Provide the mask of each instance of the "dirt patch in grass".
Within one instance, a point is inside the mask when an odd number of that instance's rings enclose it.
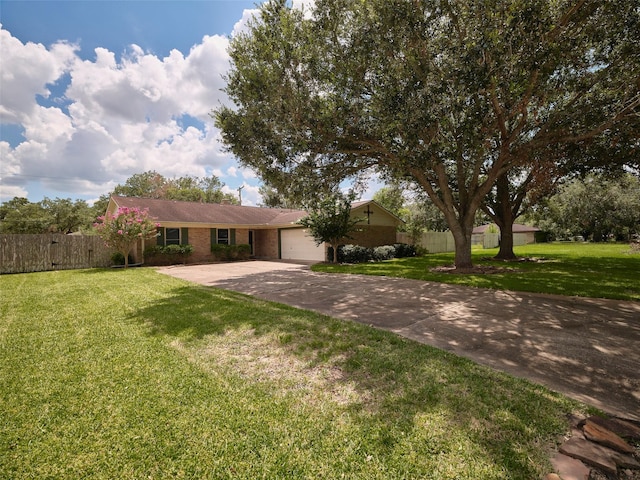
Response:
[[[260,336],[255,334],[254,329],[229,330],[223,336],[211,336],[206,343],[197,348],[185,345],[177,340],[172,343],[173,347],[185,353],[190,360],[210,370],[215,369],[238,375],[252,382],[270,383],[277,386],[275,390],[281,395],[300,395],[308,402],[312,403],[321,398],[332,401],[340,405],[365,404],[369,402],[369,395],[350,381],[338,364],[345,359],[338,357],[332,358],[330,362],[317,362],[312,359],[306,360],[292,354],[287,346],[274,335]]]
[[[549,259],[542,257],[519,257],[512,259],[503,259],[492,257],[482,257],[481,260],[484,261],[500,262],[507,263],[545,263],[550,261]]]
[[[429,271],[436,273],[465,274],[474,274],[478,275],[493,274],[516,273],[521,273],[523,270],[513,267],[506,267],[491,265],[477,265],[477,264],[470,268],[457,268],[453,265],[447,265],[430,268]],[[504,264],[533,263],[545,263],[551,261],[543,257],[520,257],[513,259],[499,259],[491,257],[483,257],[480,261],[487,262],[500,262]]]
[[[447,265],[445,266],[441,266],[429,269],[429,271],[436,273],[461,274],[491,274],[514,273],[520,272],[519,269],[486,265],[477,265],[470,268],[457,268],[453,265]]]

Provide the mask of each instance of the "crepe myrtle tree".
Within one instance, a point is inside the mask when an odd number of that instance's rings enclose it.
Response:
[[[128,268],[128,255],[132,247],[138,240],[145,239],[150,239],[157,236],[157,229],[160,225],[155,222],[153,218],[149,216],[148,211],[135,208],[120,207],[115,214],[107,213],[106,215],[98,217],[94,227],[107,246],[115,251],[120,253],[124,256],[125,268]]]
[[[471,238],[476,212],[499,178],[518,178],[517,169],[528,170],[543,158],[542,153],[575,144],[577,154],[583,144],[615,130],[620,123],[637,117],[640,103],[640,12],[636,0],[500,0],[470,2],[461,0],[316,0],[311,11],[302,11],[285,0],[265,2],[247,30],[233,37],[230,46],[231,65],[225,90],[234,105],[222,106],[212,112],[228,151],[266,180],[313,175],[336,185],[373,171],[385,177],[411,182],[442,212],[455,239],[455,267],[462,270],[472,267]],[[639,129],[624,129],[632,138]]]
[[[298,223],[309,229],[311,235],[314,239],[317,245],[328,243],[333,247],[333,263],[337,263],[338,259],[338,248],[342,240],[346,238],[351,238],[349,234],[355,230],[356,226],[360,219],[351,217],[351,205],[354,198],[354,194],[343,194],[338,192],[323,198],[307,209],[309,211],[308,215],[301,219]]]

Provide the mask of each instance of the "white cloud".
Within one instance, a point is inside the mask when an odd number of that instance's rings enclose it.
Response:
[[[233,188],[226,185],[222,188],[223,193],[231,195],[240,199],[238,190],[241,186],[241,197],[243,206],[255,206],[259,205],[262,201],[262,197],[259,193],[259,186],[249,184],[244,181],[240,187]]]
[[[214,169],[208,169],[207,172],[208,175],[213,175],[219,178],[220,178],[224,177],[224,173],[221,169],[217,168],[212,168]]]
[[[255,185],[251,185],[245,182],[244,181],[242,192],[242,204],[249,206],[256,206],[262,203],[262,198],[259,192],[259,187]]]
[[[63,42],[47,47],[39,44],[23,43],[4,29],[0,29],[0,54],[2,58],[0,112],[2,123],[22,125],[24,141],[13,147],[2,142],[2,197],[18,192],[25,197],[28,183],[39,177],[45,187],[71,194],[96,197],[107,192],[133,174],[153,169],[168,177],[189,175],[202,176],[236,171],[234,158],[221,150],[220,135],[209,115],[212,109],[225,102],[223,74],[229,69],[228,39],[217,35],[205,37],[185,55],[175,49],[164,59],[145,52],[138,45],[131,45],[118,63],[113,52],[103,48],[95,48],[95,57],[89,60],[78,57],[79,46]],[[38,95],[50,98],[51,92],[47,85],[56,84],[65,91],[58,102],[50,101],[44,106],[38,103]],[[181,120],[185,115],[201,123],[197,126],[183,126]]]
[[[242,33],[246,33],[249,29],[249,25],[253,19],[258,17],[260,10],[258,9],[244,9],[242,17],[234,26],[231,33],[232,38]],[[310,18],[315,6],[315,0],[292,0],[292,7],[298,9],[303,10],[305,18]]]
[[[364,192],[360,196],[361,199],[368,200],[372,199],[375,194],[381,189],[386,186],[385,182],[382,180],[378,174],[373,173],[368,177],[366,184],[366,188]]]
[[[0,115],[2,123],[8,123],[19,124],[28,119],[33,113],[37,106],[34,100],[36,95],[41,95],[46,98],[51,94],[46,85],[56,82],[71,66],[75,57],[78,46],[63,42],[56,43],[48,49],[41,44],[37,44],[30,42],[24,44],[18,39],[14,37],[0,25],[0,54],[3,64],[0,74],[0,83],[2,95],[0,105]]]
[[[14,156],[9,143],[2,141],[0,144],[0,159],[2,159],[1,167],[2,167],[1,173],[2,177],[0,180],[0,202],[7,201],[15,197],[27,197],[27,191],[22,186],[6,181],[7,176],[10,176],[20,172],[20,167]]]
[[[64,114],[59,108],[51,107],[43,107],[37,104],[33,106],[31,114],[21,123],[25,130],[24,136],[30,141],[48,144],[59,142],[71,141],[74,130],[70,117]]]
[[[292,3],[293,8],[297,8],[303,10],[306,18],[310,18],[312,13],[315,6],[315,0],[293,0]]]
[[[26,198],[28,193],[25,189],[19,186],[12,185],[8,185],[2,184],[4,185],[0,185],[0,202],[8,201],[16,197],[22,197]]]
[[[244,9],[242,18],[234,25],[231,35],[233,38],[242,33],[246,33],[249,29],[249,25],[253,18],[259,14],[259,9]]]
[[[245,179],[257,179],[259,178],[255,171],[251,169],[247,168],[243,168],[241,171],[242,173],[242,177]]]

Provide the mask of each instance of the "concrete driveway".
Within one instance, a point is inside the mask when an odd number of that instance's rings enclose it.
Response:
[[[334,317],[358,322],[394,332],[410,339],[446,350],[499,370],[543,384],[554,390],[618,416],[640,420],[640,303],[489,290],[386,277],[314,273],[305,265],[277,262],[252,261],[239,263],[162,267],[159,272],[201,284],[248,294],[259,298],[319,312]]]

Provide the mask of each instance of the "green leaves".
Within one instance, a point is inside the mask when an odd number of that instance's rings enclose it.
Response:
[[[120,207],[115,214],[108,212],[104,216],[98,217],[97,221],[94,225],[96,230],[107,246],[122,254],[125,259],[125,268],[128,267],[128,253],[137,241],[156,237],[158,224],[155,223],[146,210],[141,210],[134,208]]]
[[[461,250],[460,258],[469,257],[469,238],[475,213],[497,178],[516,168],[533,168],[546,153],[556,151],[575,155],[574,166],[580,163],[579,150],[565,147],[595,141],[615,128],[627,144],[637,142],[640,101],[639,13],[633,0],[615,2],[551,0],[497,0],[482,2],[419,0],[318,0],[310,17],[280,1],[267,3],[247,34],[233,39],[230,52],[233,63],[226,92],[238,107],[222,107],[213,113],[227,149],[272,185],[286,177],[297,190],[307,183],[335,186],[346,180],[353,181],[374,170],[392,177],[408,178],[442,210]],[[620,11],[629,17],[621,22]]]
[[[337,262],[337,248],[341,240],[349,238],[349,234],[353,231],[360,219],[351,217],[351,206],[353,199],[353,195],[336,192],[333,195],[321,198],[311,207],[308,215],[299,221],[302,226],[308,228],[317,245],[327,242],[331,244],[334,250],[334,262]]]
[[[84,200],[58,199],[53,200],[45,197],[41,202],[30,202],[24,197],[14,197],[13,199],[0,204],[0,233],[23,234],[37,234],[51,232],[57,232],[65,234],[71,233],[91,225],[94,218],[90,208]]]
[[[184,201],[191,201],[209,203],[220,203],[224,200],[233,204],[238,202],[235,195],[222,193],[222,188],[226,185],[214,175],[207,177],[184,176],[178,178],[168,179],[154,171],[148,171],[140,174],[135,174],[128,178],[124,185],[116,186],[113,193],[117,195],[133,197],[154,198],[159,198]]]

